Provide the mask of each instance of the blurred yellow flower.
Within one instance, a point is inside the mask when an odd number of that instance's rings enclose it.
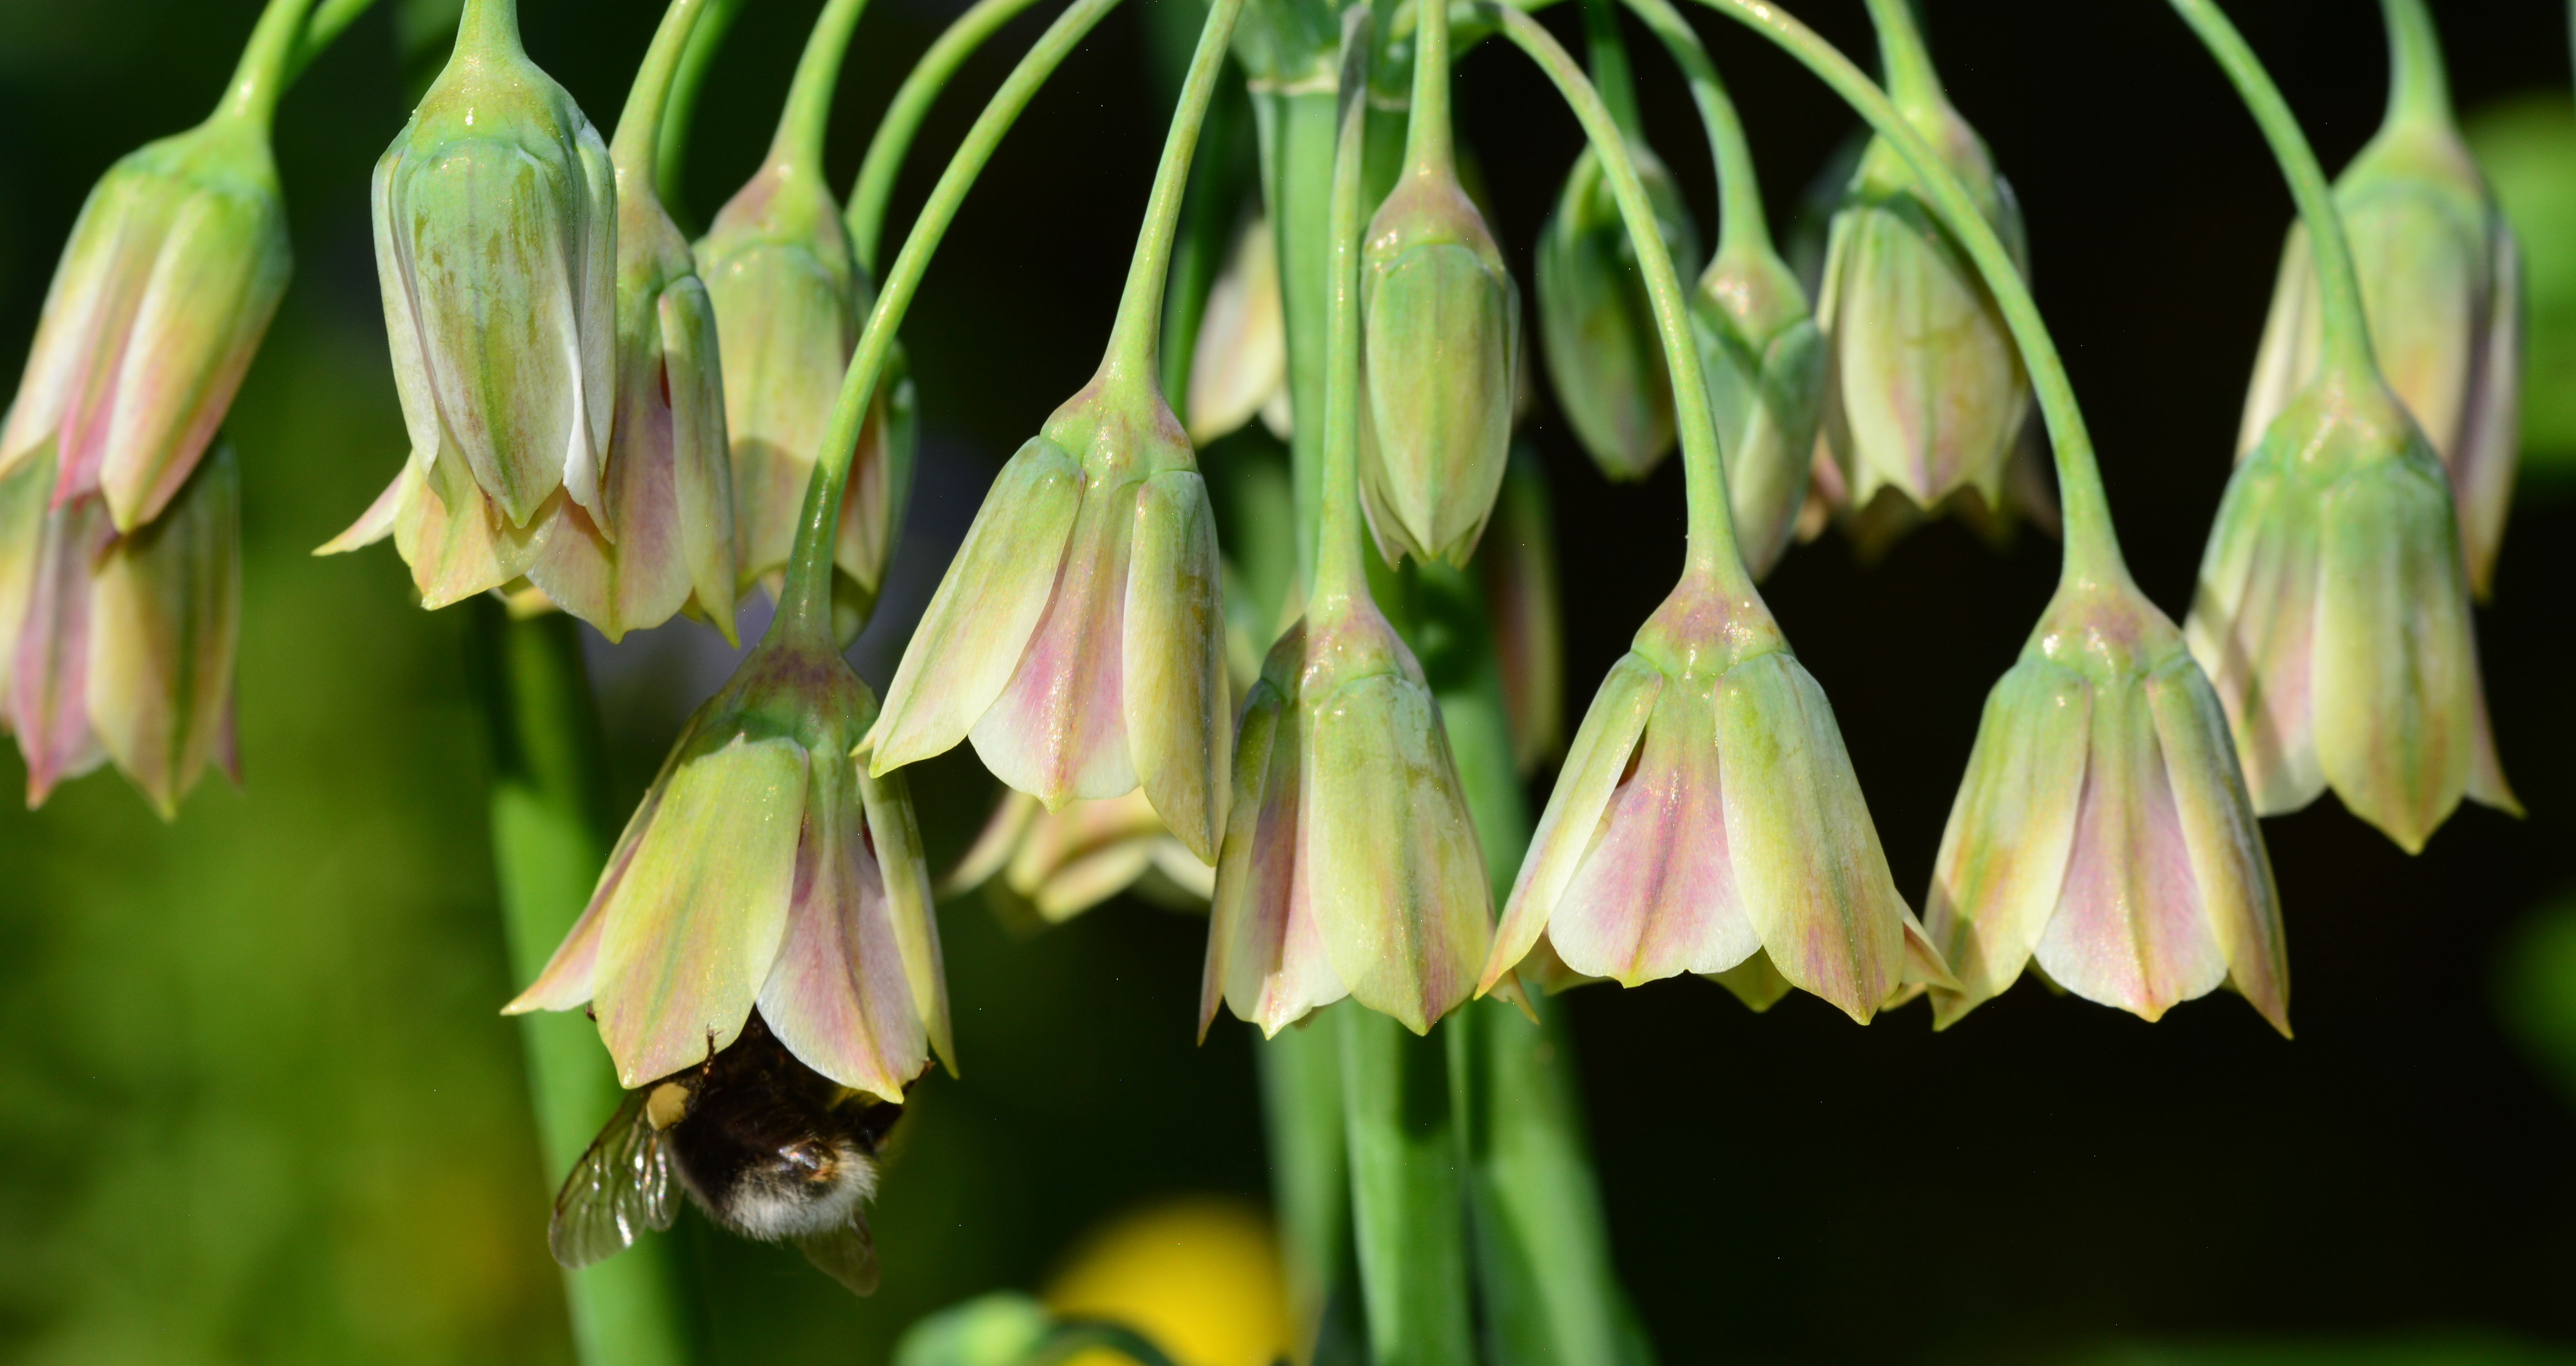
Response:
[[[1242,1201],[1218,1197],[1188,1197],[1158,1203],[1114,1217],[1085,1236],[1044,1295],[1048,1309],[1061,1317],[1116,1320],[1148,1336],[1181,1366],[1268,1366],[1290,1352],[1290,1335],[1282,1272],[1273,1232],[1264,1214]],[[1125,1366],[1124,1357],[1095,1349],[1069,1359],[1065,1366]]]

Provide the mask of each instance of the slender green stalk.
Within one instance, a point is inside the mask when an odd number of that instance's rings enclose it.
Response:
[[[871,275],[875,272],[887,209],[902,162],[932,103],[958,68],[991,34],[1032,4],[1035,0],[979,0],[947,28],[915,65],[893,97],[869,145],[845,210],[845,221],[857,263]]]
[[[501,914],[515,980],[533,981],[583,910],[609,851],[600,734],[574,621],[557,613],[515,622],[495,600],[477,600],[470,639],[493,752],[490,819]],[[563,1274],[576,1349],[585,1366],[681,1366],[692,1356],[674,1297],[668,1240],[647,1236],[615,1258]],[[554,1182],[570,1171],[623,1095],[590,1021],[575,1013],[538,1012],[519,1019],[546,1178]]]
[[[1701,0],[1707,5],[1764,35],[1818,75],[1900,152],[1941,222],[1962,245],[2000,307],[2030,375],[2053,448],[2065,529],[2064,577],[2117,583],[2127,579],[2093,447],[2061,356],[2010,253],[1960,181],[1886,94],[1836,48],[1775,5],[1756,0]]]
[[[1271,126],[1269,199],[1279,263],[1290,397],[1292,481],[1297,523],[1297,575],[1301,585],[1315,582],[1324,498],[1325,437],[1331,328],[1330,307],[1334,239],[1329,224],[1338,124],[1335,94],[1329,84],[1325,89],[1267,92],[1257,95]]]
[[[1476,1361],[1469,1264],[1463,1235],[1466,1222],[1447,1059],[1448,1035],[1416,1039],[1398,1021],[1371,1010],[1344,1008],[1339,1015],[1355,1242],[1373,1366],[1473,1366]]]
[[[834,535],[846,480],[874,394],[899,327],[944,233],[995,148],[1043,83],[1118,0],[1076,0],[1046,30],[987,102],[929,195],[875,301],[847,369],[821,447],[822,456],[807,493],[778,616],[780,629],[810,631],[819,639],[830,640]]]
[[[269,0],[243,51],[217,111],[219,116],[249,120],[264,131],[271,125],[278,100],[296,73],[294,61],[312,0]]]
[[[2391,76],[2387,115],[2388,123],[2411,120],[2448,126],[2452,116],[2449,89],[2438,32],[2423,0],[2382,0],[2390,50]]]
[[[1296,1343],[1309,1349],[1321,1326],[1327,1299],[1350,1254],[1349,1191],[1338,1031],[1331,1024],[1320,1021],[1257,1044],[1275,1206],[1278,1212],[1288,1302]]]
[[[849,42],[867,0],[827,0],[800,56],[768,158],[774,164],[820,176],[832,104]]]
[[[1180,400],[1186,396],[1207,301],[1233,239],[1246,186],[1237,168],[1248,107],[1221,79],[1201,137],[1202,152],[1195,158],[1168,277],[1162,323],[1163,341],[1159,380],[1163,393]]]
[[[744,0],[708,0],[682,51],[672,87],[665,102],[662,127],[655,143],[656,185],[668,211],[679,217],[678,207],[686,201],[686,154],[697,102],[707,72]]]
[[[458,23],[458,46],[466,47],[502,46],[511,51],[523,51],[517,14],[517,0],[464,0]]]
[[[1775,255],[1755,164],[1741,120],[1698,35],[1668,0],[1625,0],[1630,9],[1663,44],[1682,70],[1703,120],[1716,169],[1720,198],[1720,223],[1716,259]]]
[[[1637,106],[1633,76],[1619,24],[1617,0],[1581,0],[1579,5],[1586,41],[1586,53],[1592,80],[1620,131],[1632,141],[1643,142],[1642,119]]]
[[[1355,5],[1345,29],[1328,221],[1330,257],[1320,500],[1317,512],[1317,560],[1309,594],[1309,617],[1331,615],[1337,604],[1365,598],[1369,593],[1359,488],[1357,411],[1361,337],[1359,274],[1362,223],[1361,188],[1367,108],[1367,10]],[[1427,112],[1420,102],[1425,86],[1419,73],[1445,61],[1445,18],[1423,23],[1410,135],[1419,143]],[[1447,160],[1446,132],[1426,154]]]
[[[611,159],[618,170],[620,195],[639,192],[659,198],[658,153],[670,99],[693,26],[709,5],[722,0],[670,0],[633,82],[610,144]]]
[[[1405,165],[1407,174],[1440,174],[1454,176],[1454,151],[1451,126],[1450,91],[1451,80],[1448,8],[1444,3],[1421,7],[1415,41],[1412,87],[1406,127]]]
[[[321,0],[309,16],[288,67],[286,79],[290,84],[340,36],[343,31],[372,7],[376,0]]]
[[[2222,11],[2210,0],[2168,0],[2215,57],[2261,129],[2291,189],[2313,253],[2320,300],[2321,331],[2327,365],[2354,374],[2377,375],[2357,274],[2328,180],[2296,120],[2263,66]]]
[[[1213,0],[1183,85],[1149,198],[1144,228],[1139,237],[1103,361],[1103,379],[1107,385],[1157,386],[1165,285],[1191,164],[1230,38],[1244,0]]]
[[[1888,94],[1901,108],[1916,109],[1934,106],[1942,99],[1940,82],[1913,11],[1913,0],[1867,0],[1867,5],[1880,46]]]

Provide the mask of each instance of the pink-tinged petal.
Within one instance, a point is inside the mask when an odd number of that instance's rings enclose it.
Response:
[[[2465,579],[2449,491],[2439,466],[2419,447],[2415,455],[2371,464],[2340,481],[2324,500],[2315,655],[2315,731],[2320,768],[2347,807],[2414,853],[2455,808],[2466,788],[2474,753],[2478,682]]]
[[[2312,253],[2302,225],[2294,222],[2289,230],[2240,423],[2235,456],[2240,463],[2258,447],[2274,421],[2312,377],[2316,364],[2320,327],[2315,295]]]
[[[1567,966],[1583,975],[1615,979],[1627,986],[1687,972],[1718,972],[1739,964],[1762,947],[1742,908],[1731,863],[1720,777],[1713,681],[1684,679],[1664,686],[1627,775],[1612,794],[1591,850],[1549,920],[1548,937]]]
[[[648,830],[689,736],[685,735],[632,815],[613,848],[587,906],[534,982],[502,1009],[502,1014],[511,1015],[537,1010],[569,1010],[592,1000],[606,907],[610,905]]]
[[[312,552],[316,556],[336,555],[371,545],[393,534],[408,502],[425,495],[426,477],[422,462],[407,461],[396,477],[351,526]]]
[[[1010,682],[1055,591],[1066,548],[1084,500],[1082,468],[1060,446],[1041,436],[1023,445],[997,477],[904,653],[871,736],[870,770],[878,775],[949,750],[965,737]]]
[[[674,282],[659,298],[659,322],[670,401],[678,541],[695,604],[730,644],[738,644],[733,620],[736,601],[735,513],[716,326],[712,306],[700,281],[692,275]]]
[[[1441,721],[1428,689],[1412,676],[1373,674],[1346,681],[1309,705],[1310,734],[1299,855],[1313,910],[1336,974],[1360,1003],[1397,1019],[1419,1035],[1469,997],[1492,943],[1491,891],[1476,833],[1464,805]]]
[[[8,694],[12,726],[27,768],[29,809],[40,807],[57,783],[95,769],[107,757],[90,723],[87,702],[93,616],[92,569],[114,536],[102,503],[85,498],[46,516],[19,636]]]
[[[1014,890],[1029,896],[1059,868],[1101,847],[1135,840],[1167,837],[1164,825],[1140,790],[1116,798],[1078,801],[1060,811],[1041,814],[1011,860],[1005,878]]]
[[[899,773],[875,777],[854,766],[867,822],[867,834],[886,886],[889,926],[915,1010],[931,1047],[954,1074],[958,1062],[932,891],[918,823],[907,780]]]
[[[1663,674],[1644,658],[1630,652],[1613,665],[1579,727],[1527,849],[1480,980],[1479,994],[1490,992],[1505,973],[1531,953],[1598,835],[1604,813],[1654,710],[1664,682]]]
[[[594,126],[575,111],[573,137],[575,176],[569,178],[568,189],[580,203],[564,236],[576,259],[565,273],[573,291],[569,317],[576,382],[567,392],[575,407],[567,430],[564,484],[575,500],[598,517],[605,507],[599,493],[601,463],[610,457],[616,408],[616,275],[618,267],[618,220],[615,173],[606,144]]]
[[[1957,976],[1961,990],[1935,996],[1935,1026],[1945,1028],[1978,1004],[2001,993],[2016,979],[2059,902],[2075,832],[2090,735],[2091,691],[2080,674],[2049,660],[2032,658],[2015,665],[1990,693],[1966,773],[1944,832],[1927,904],[1926,929]]]
[[[66,248],[66,265],[75,251],[93,258],[104,275],[85,309],[65,315],[58,344],[41,332],[29,361],[32,375],[39,354],[55,343],[62,348],[59,416],[56,421],[56,506],[96,493],[98,469],[105,455],[109,410],[125,349],[133,337],[131,320],[150,278],[153,258],[169,218],[181,200],[175,186],[153,170],[121,175],[122,166],[107,177],[120,185],[111,195],[104,180],[93,200],[101,209],[95,241],[83,242],[84,220]],[[51,323],[53,310],[49,301],[46,320]]]
[[[1154,863],[1157,844],[1170,843],[1167,836],[1129,839],[1097,847],[1050,870],[1049,875],[1031,890],[1031,901],[1039,917],[1050,924],[1061,924],[1132,886]]]
[[[820,754],[810,769],[802,838],[796,851],[794,886],[783,940],[757,1003],[763,1020],[793,1055],[828,1079],[900,1105],[906,1085],[929,1064],[927,1040],[906,973],[884,879],[868,842],[855,769],[844,757]]]
[[[1194,471],[1165,471],[1146,479],[1137,493],[1125,591],[1120,651],[1126,743],[1142,790],[1172,835],[1209,863],[1214,861],[1224,830],[1231,758],[1231,686],[1227,672],[1223,594],[1215,524],[1202,477]]]
[[[2168,769],[2181,832],[2207,924],[2226,962],[2228,983],[2287,1037],[2288,968],[2278,894],[2261,831],[2232,750],[2222,707],[2195,663],[2180,657],[2152,673],[2143,686]]]
[[[773,967],[785,929],[794,885],[807,782],[808,752],[790,740],[736,738],[724,748],[683,761],[672,771],[655,814],[603,909],[593,1005],[603,1039],[628,1089],[702,1062],[737,1037]]]
[[[397,550],[410,566],[425,608],[436,609],[498,587],[529,573],[555,539],[578,533],[564,524],[561,511],[540,516],[524,528],[510,528],[493,510],[460,457],[443,451],[423,478],[419,491],[399,500],[393,529]]]
[[[2091,707],[2091,750],[2078,803],[2074,839],[2058,907],[2033,950],[2049,978],[2078,996],[2156,1019],[2174,1004],[2204,994],[2227,979],[2228,965],[2207,915],[2163,749],[2145,691],[2131,683],[2096,688]]]
[[[127,215],[141,208],[136,180],[112,172],[93,188],[76,220],[50,284],[15,400],[0,431],[0,475],[10,474],[60,436],[90,368],[92,351],[122,322],[123,310],[142,283],[130,252],[117,251]]]
[[[610,640],[669,621],[691,597],[693,585],[683,518],[675,417],[657,322],[652,340],[627,361],[619,387],[619,413],[602,495],[614,539],[577,504],[568,503],[546,550],[526,575],[562,609],[598,628]],[[730,535],[730,506],[722,533]]]
[[[1864,1024],[1899,985],[1907,969],[1906,905],[1894,885],[1830,706],[1813,678],[1784,651],[1771,651],[1738,664],[1722,677],[1716,698],[1724,816],[1741,905],[1775,966],[1793,985],[1827,999]]]
[[[2524,327],[2523,269],[2518,239],[2500,214],[2491,227],[2494,272],[2485,306],[2483,346],[2479,349],[2474,387],[2457,444],[2443,453],[2454,490],[2471,587],[2480,601],[2490,596],[2495,564],[2506,527],[2519,456]]]
[[[214,753],[231,709],[241,590],[240,479],[237,459],[229,445],[219,445],[153,525],[120,539],[104,554],[95,572],[86,686],[91,724],[106,752],[168,820]]]
[[[0,733],[7,733],[13,724],[9,701],[22,627],[31,609],[31,601],[43,556],[43,533],[53,477],[49,455],[0,476]]]
[[[1256,682],[1245,705],[1231,775],[1234,792],[1216,874],[1199,1022],[1202,1040],[1221,1002],[1271,1036],[1309,1013],[1346,995],[1315,919],[1299,848],[1304,788],[1298,733],[1301,716],[1272,681]],[[1302,658],[1302,626],[1293,628],[1278,647]]]
[[[2269,459],[2239,466],[2228,487],[2205,552],[2193,605],[2184,627],[2186,639],[2223,704],[2258,814],[2282,814],[2303,808],[2327,786],[2315,743],[2313,678],[2321,530],[2312,494]]]
[[[1038,796],[1054,810],[1072,799],[1117,796],[1138,786],[1138,777],[1127,740],[1123,656],[1131,542],[1136,516],[1137,484],[1086,488],[1054,591],[1010,681],[969,732],[980,760],[1003,783]]]

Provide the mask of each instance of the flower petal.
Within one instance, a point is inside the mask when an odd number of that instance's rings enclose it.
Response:
[[[1127,738],[1123,654],[1131,543],[1136,520],[1139,484],[1087,485],[1052,595],[1007,685],[969,731],[978,756],[995,777],[1060,809],[1072,799],[1114,797],[1136,788],[1139,780]]]
[[[240,475],[233,448],[220,443],[156,521],[110,548],[95,571],[87,685],[90,722],[105,750],[168,820],[216,750],[233,697],[241,590]]]
[[[1297,729],[1302,716],[1267,678],[1254,684],[1241,720],[1231,778],[1234,790],[1211,903],[1209,945],[1202,986],[1200,1032],[1202,1040],[1220,1002],[1270,1035],[1348,992],[1335,971],[1313,910],[1300,853],[1304,788]],[[1281,649],[1302,641],[1302,628],[1292,628]]]
[[[1166,471],[1147,478],[1137,495],[1125,595],[1121,662],[1126,746],[1145,794],[1171,834],[1206,861],[1214,862],[1224,831],[1231,756],[1231,689],[1226,670],[1225,629],[1216,529],[1203,480],[1195,471]]]
[[[2223,704],[2258,814],[2281,814],[2302,808],[2322,793],[2327,782],[2315,748],[2313,677],[2321,530],[2312,497],[2268,455],[2239,465],[2228,485],[2204,554],[2192,608],[2184,626],[2185,638]]]
[[[2090,736],[2091,690],[2080,674],[2044,658],[2025,658],[2001,679],[1988,697],[1972,756],[1942,839],[1927,903],[1926,930],[1956,973],[1962,990],[1935,995],[1935,1027],[1946,1027],[1976,1005],[1999,994],[2016,980],[2060,899],[2075,833]]]
[[[733,620],[737,594],[734,497],[716,324],[711,303],[700,280],[687,275],[666,288],[657,304],[671,419],[675,502],[679,547],[695,604],[729,643],[739,645]]]
[[[2288,969],[2278,893],[2261,832],[2229,740],[2223,708],[2194,662],[2179,658],[2149,675],[2144,688],[2171,779],[2173,798],[2205,918],[2227,963],[2228,982],[2286,1037],[2290,1032],[2287,1013]]]
[[[1631,652],[1612,665],[1571,744],[1557,781],[1532,836],[1479,982],[1479,994],[1491,991],[1498,980],[1531,952],[1598,835],[1604,812],[1655,707],[1665,676],[1643,657]]]
[[[91,571],[114,535],[101,501],[86,497],[46,516],[29,584],[8,690],[10,717],[27,770],[29,809],[40,806],[57,783],[95,769],[107,757],[89,721],[87,677],[94,626]]]
[[[2493,229],[2494,272],[2486,305],[2486,333],[2460,440],[2445,456],[2455,494],[2471,588],[2482,601],[2490,594],[2496,558],[2505,532],[2519,453],[2524,320],[2521,251],[2511,227],[2497,214]]]
[[[902,968],[929,1044],[954,1074],[957,1058],[934,903],[917,817],[906,779],[900,774],[872,777],[861,770],[859,788],[867,820],[867,833],[886,885],[889,919]]]
[[[784,934],[757,1001],[761,1016],[782,1044],[804,1064],[833,1081],[893,1104],[902,1104],[905,1086],[929,1063],[926,1036],[907,975],[882,872],[869,845],[855,767],[845,755],[820,754],[808,768],[805,810]]]

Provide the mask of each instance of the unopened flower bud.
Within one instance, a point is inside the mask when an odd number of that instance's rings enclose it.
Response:
[[[1943,837],[1927,908],[1927,929],[1959,979],[1957,988],[1932,990],[1936,1026],[1943,1027],[2008,987],[2034,957],[2051,982],[2081,997],[2157,1019],[2172,1005],[2229,985],[2287,1035],[2287,971],[2278,901],[2265,848],[2219,700],[2172,622],[2127,583],[2062,587],[2016,663],[1989,695],[1974,751]]]
[[[149,144],[120,160],[95,187],[74,226],[52,283],[15,404],[0,435],[0,473],[19,467],[49,447],[55,454],[55,502],[100,495],[113,526],[128,533],[155,519],[193,472],[234,397],[289,281],[291,262],[283,205],[264,121],[228,111],[183,134]]]
[[[1577,160],[1540,235],[1536,255],[1536,308],[1552,390],[1575,435],[1604,473],[1615,480],[1632,481],[1644,478],[1674,445],[1675,422],[1671,380],[1633,244],[1596,155],[1587,148]],[[1697,268],[1699,252],[1695,229],[1667,170],[1643,143],[1631,142],[1628,151],[1655,212],[1658,231],[1684,278]]]
[[[1733,523],[1744,564],[1757,579],[1770,572],[1791,543],[1808,496],[1823,401],[1828,350],[1794,273],[1767,246],[1740,254],[1721,252],[1699,279],[1691,304],[1691,316],[1722,449]]]
[[[2268,815],[2300,809],[2331,786],[2348,808],[2416,852],[2464,796],[2518,813],[2496,759],[2478,667],[2458,523],[2441,465],[2396,396],[2373,375],[2329,367],[2293,398],[2231,478],[2203,558],[2186,637],[2224,705],[2257,811]]]
[[[1520,332],[1518,289],[1483,218],[1445,165],[1409,168],[1368,225],[1361,270],[1364,364],[1360,480],[1370,527],[1390,563],[1406,553],[1465,566],[1491,511],[1508,457]]]

